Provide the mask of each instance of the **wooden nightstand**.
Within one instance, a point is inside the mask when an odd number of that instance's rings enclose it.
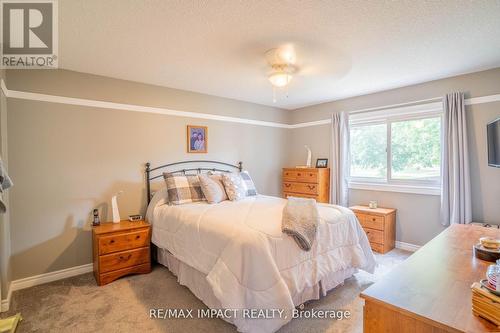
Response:
[[[144,221],[138,221],[134,222],[126,221],[122,221],[118,223],[104,223],[98,226],[92,227],[93,241],[93,255],[94,275],[98,285],[104,285],[128,274],[145,273],[151,272],[151,259],[150,248],[151,226]]]
[[[371,247],[374,252],[385,253],[391,250],[395,247],[395,231],[396,209],[388,208],[381,208],[371,209],[367,206],[354,206],[350,208],[356,215],[367,235]]]

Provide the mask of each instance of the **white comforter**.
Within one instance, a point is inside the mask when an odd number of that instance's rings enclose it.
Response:
[[[281,232],[282,212],[287,200],[279,198],[259,195],[235,202],[225,201],[219,204],[196,203],[177,206],[160,205],[153,210],[148,219],[153,225],[152,242],[159,247],[167,249],[180,260],[207,275],[207,280],[223,307],[230,309],[283,309],[288,312],[287,317],[270,319],[250,319],[239,316],[232,319],[240,332],[272,332],[291,320],[290,312],[294,307],[292,297],[306,288],[313,286],[329,274],[347,268],[359,268],[369,272],[373,272],[375,261],[366,236],[351,210],[338,206],[319,204],[320,221],[316,240],[310,252],[301,251],[292,238]]]

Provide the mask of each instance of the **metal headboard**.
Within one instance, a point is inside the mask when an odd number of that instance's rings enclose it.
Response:
[[[178,165],[187,164],[203,163],[204,164],[214,164],[218,166],[224,166],[236,169],[242,172],[242,163],[241,161],[236,165],[231,164],[223,162],[206,160],[193,160],[189,161],[184,161],[166,164],[151,169],[151,164],[147,161],[145,171],[146,179],[147,201],[148,205],[151,199],[151,181],[159,178],[163,178],[163,172],[157,175],[151,175],[152,172]],[[182,173],[183,174],[194,171],[198,174],[202,173],[202,171],[225,172],[231,172],[231,170],[223,169],[216,167],[208,168],[210,167],[200,167],[196,168],[188,168],[169,171],[167,172],[174,174]]]

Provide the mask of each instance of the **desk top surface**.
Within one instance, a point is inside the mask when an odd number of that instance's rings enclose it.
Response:
[[[471,284],[485,278],[487,267],[493,263],[474,258],[473,245],[477,243],[480,237],[488,236],[500,239],[500,229],[488,228],[470,225],[452,225],[424,246],[380,280],[362,292],[361,297],[388,307],[401,311],[411,316],[438,324],[454,331],[469,332],[498,332],[498,328],[486,320],[473,315],[471,301]]]

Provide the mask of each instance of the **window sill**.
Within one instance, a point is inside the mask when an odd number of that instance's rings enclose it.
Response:
[[[349,190],[350,189],[365,190],[394,192],[405,193],[419,194],[430,195],[435,195],[439,196],[441,193],[441,188],[433,186],[426,186],[404,185],[399,185],[382,183],[364,182],[358,182],[352,181],[348,183]]]

